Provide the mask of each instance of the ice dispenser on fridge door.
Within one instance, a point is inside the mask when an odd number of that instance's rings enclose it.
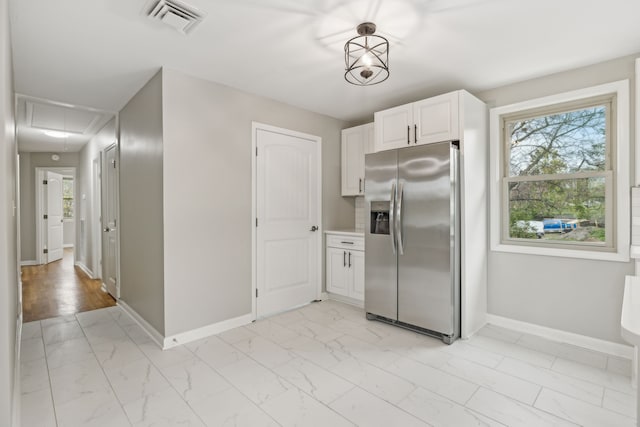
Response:
[[[370,234],[390,234],[389,221],[390,201],[372,201],[370,211]]]

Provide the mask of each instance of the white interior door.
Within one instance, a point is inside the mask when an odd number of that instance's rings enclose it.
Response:
[[[46,188],[45,192],[46,196],[46,234],[47,238],[46,243],[46,262],[49,263],[63,258],[63,229],[64,223],[63,212],[62,175],[48,171],[46,173]]]
[[[118,244],[117,221],[118,171],[117,166],[117,146],[114,144],[105,149],[103,156],[104,162],[102,170],[103,174],[102,209],[102,250],[103,282],[108,292],[115,298],[119,298],[119,285],[117,280]]]
[[[269,130],[257,128],[256,133],[257,160],[256,165],[256,210],[257,214],[256,243],[256,280],[257,284],[256,315],[260,317],[311,302],[319,297],[319,247],[321,236],[319,229],[320,203],[319,139],[309,138],[282,130]]]

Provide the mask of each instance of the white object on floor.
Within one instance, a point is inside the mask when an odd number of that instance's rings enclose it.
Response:
[[[633,387],[637,389],[638,379],[638,371],[640,371],[640,360],[638,357],[638,346],[640,346],[640,277],[630,276],[626,276],[621,319],[621,333],[623,338],[635,346],[632,380]],[[637,394],[636,405],[637,410],[636,414],[638,426],[640,426],[640,394]]]

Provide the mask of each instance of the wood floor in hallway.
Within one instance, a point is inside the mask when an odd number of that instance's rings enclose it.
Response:
[[[116,302],[110,295],[101,290],[101,280],[90,279],[83,271],[74,266],[73,249],[67,248],[64,252],[64,259],[43,265],[22,267],[23,297],[23,314],[24,322],[29,322],[61,316],[70,315],[86,311],[115,306]]]

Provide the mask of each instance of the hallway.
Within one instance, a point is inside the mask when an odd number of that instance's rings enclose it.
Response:
[[[49,264],[22,267],[23,314],[25,323],[33,321],[74,314],[81,312],[114,306],[117,302],[109,295],[101,290],[101,279],[91,280],[82,270],[76,269],[73,263],[74,259],[73,248],[66,248],[64,252],[63,259]]]

